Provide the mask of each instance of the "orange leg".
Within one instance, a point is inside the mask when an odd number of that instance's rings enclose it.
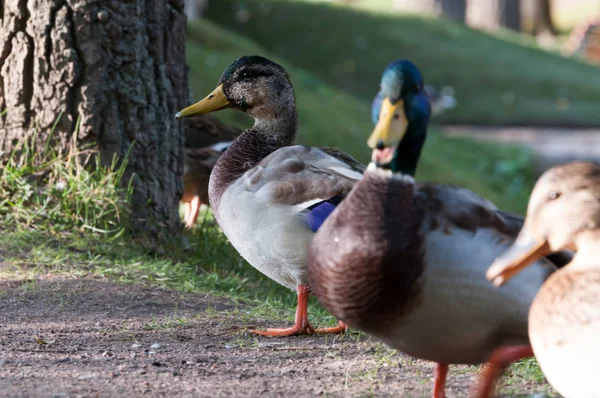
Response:
[[[187,214],[185,218],[185,223],[187,228],[190,229],[195,225],[198,215],[201,203],[199,196],[194,196],[189,203],[189,211],[186,211]]]
[[[445,398],[445,389],[446,381],[448,370],[448,364],[436,363],[435,368],[434,375],[434,388],[432,398]]]
[[[492,395],[495,381],[501,374],[511,363],[523,358],[530,357],[534,355],[531,345],[521,345],[517,346],[503,347],[496,350],[490,357],[487,365],[483,371],[474,396],[478,398],[487,398]]]
[[[250,332],[260,335],[274,337],[280,337],[307,334],[311,334],[315,332],[308,320],[308,314],[307,310],[308,304],[308,297],[311,289],[306,285],[298,285],[297,290],[297,294],[298,300],[294,327],[278,329],[276,328],[271,328],[264,330],[250,330]]]
[[[338,326],[317,329],[316,328],[315,333],[320,334],[332,334],[343,333],[347,332],[348,328],[348,325],[341,321],[338,321]]]
[[[298,285],[297,290],[298,301],[295,319],[295,323],[293,327],[280,329],[272,328],[264,330],[251,330],[249,332],[264,336],[280,337],[318,333],[338,333],[346,331],[347,327],[341,320],[336,327],[315,330],[310,324],[308,320],[308,300],[310,289],[308,285]]]

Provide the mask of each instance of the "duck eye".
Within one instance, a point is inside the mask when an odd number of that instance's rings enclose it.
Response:
[[[554,200],[561,196],[560,192],[552,191],[548,194],[548,199],[550,200]]]
[[[393,117],[395,120],[398,120],[400,117],[401,116],[397,113],[395,113]]]
[[[246,71],[245,71],[241,73],[241,77],[244,78],[248,78],[250,77],[250,73]]]

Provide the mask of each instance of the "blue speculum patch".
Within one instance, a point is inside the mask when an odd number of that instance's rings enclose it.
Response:
[[[334,211],[336,207],[341,201],[343,197],[336,196],[325,201],[317,203],[311,206],[306,210],[308,210],[305,214],[305,221],[312,231],[316,233],[320,227],[330,214]]]

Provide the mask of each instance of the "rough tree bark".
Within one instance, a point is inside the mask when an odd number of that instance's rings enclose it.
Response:
[[[461,23],[465,23],[466,9],[466,0],[394,0],[393,4],[394,8],[415,12],[436,16],[441,16]]]
[[[520,0],[468,0],[467,11],[467,21],[469,25],[475,27],[492,31],[502,27],[520,31],[521,21]]]
[[[132,147],[128,161],[128,173],[133,179],[134,231],[157,232],[159,226],[177,227],[180,223],[177,206],[182,193],[184,134],[182,125],[174,119],[174,113],[190,102],[185,57],[185,17],[183,0],[111,0],[97,1],[63,0],[0,0],[0,110],[8,110],[0,119],[0,152],[10,152],[26,139],[31,138],[44,144],[58,115],[62,115],[52,136],[52,146],[66,150],[72,140],[78,144],[97,143],[103,161],[109,163],[115,154],[121,157]]]

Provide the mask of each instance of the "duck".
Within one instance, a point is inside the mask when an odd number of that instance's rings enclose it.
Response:
[[[600,373],[600,203],[600,164],[592,162],[573,162],[552,167],[540,176],[530,196],[525,223],[515,243],[489,267],[487,277],[497,286],[509,284],[542,256],[565,249],[573,250],[576,254],[569,263],[546,280],[533,301],[529,315],[529,335],[534,353],[544,374],[551,385],[563,396],[571,398],[600,398],[600,392],[595,379]]]
[[[254,125],[241,133],[218,159],[210,176],[208,196],[215,219],[233,246],[247,262],[271,279],[297,292],[297,305],[294,325],[286,328],[250,329],[253,334],[276,337],[317,333],[339,333],[347,331],[343,322],[331,328],[314,329],[309,321],[307,304],[310,291],[306,269],[309,244],[323,221],[343,199],[361,177],[365,167],[351,156],[337,149],[295,145],[297,130],[297,114],[294,90],[286,70],[280,65],[266,58],[254,55],[238,58],[223,73],[215,90],[202,100],[178,112],[176,117],[185,118],[231,108],[244,112],[254,118]]]
[[[241,129],[224,123],[213,117],[207,116],[199,118],[186,119],[184,126],[186,141],[184,156],[184,192],[180,201],[185,207],[184,225],[191,230],[195,225],[200,208],[202,204],[208,205],[208,184],[210,174],[220,155],[228,148],[232,141],[241,133]]]
[[[418,67],[408,59],[399,59],[390,63],[383,71],[380,83],[380,90],[374,97],[371,108],[371,114],[375,129],[369,138],[368,145],[371,149],[375,149],[379,144],[381,150],[372,152],[373,155],[382,156],[382,159],[372,159],[384,169],[391,169],[406,175],[414,176],[427,135],[427,130],[432,112],[429,96],[425,89],[424,79]],[[386,148],[382,146],[385,141],[396,142],[394,146]]]
[[[309,283],[313,293],[324,308],[351,328],[361,330],[403,353],[436,363],[433,397],[444,397],[448,364],[479,364],[487,361],[489,370],[475,392],[478,397],[490,396],[497,375],[515,359],[532,355],[527,332],[529,308],[538,290],[550,275],[567,261],[568,252],[553,260],[543,257],[507,286],[504,291],[493,288],[486,279],[487,265],[513,243],[523,224],[523,218],[500,210],[493,203],[465,188],[454,185],[415,181],[414,175],[426,137],[430,110],[421,75],[415,65],[407,60],[398,60],[388,66],[382,77],[381,89],[372,105],[380,113],[372,117],[378,122],[367,142],[372,151],[371,163],[351,191],[322,224],[311,242],[308,266]]]

